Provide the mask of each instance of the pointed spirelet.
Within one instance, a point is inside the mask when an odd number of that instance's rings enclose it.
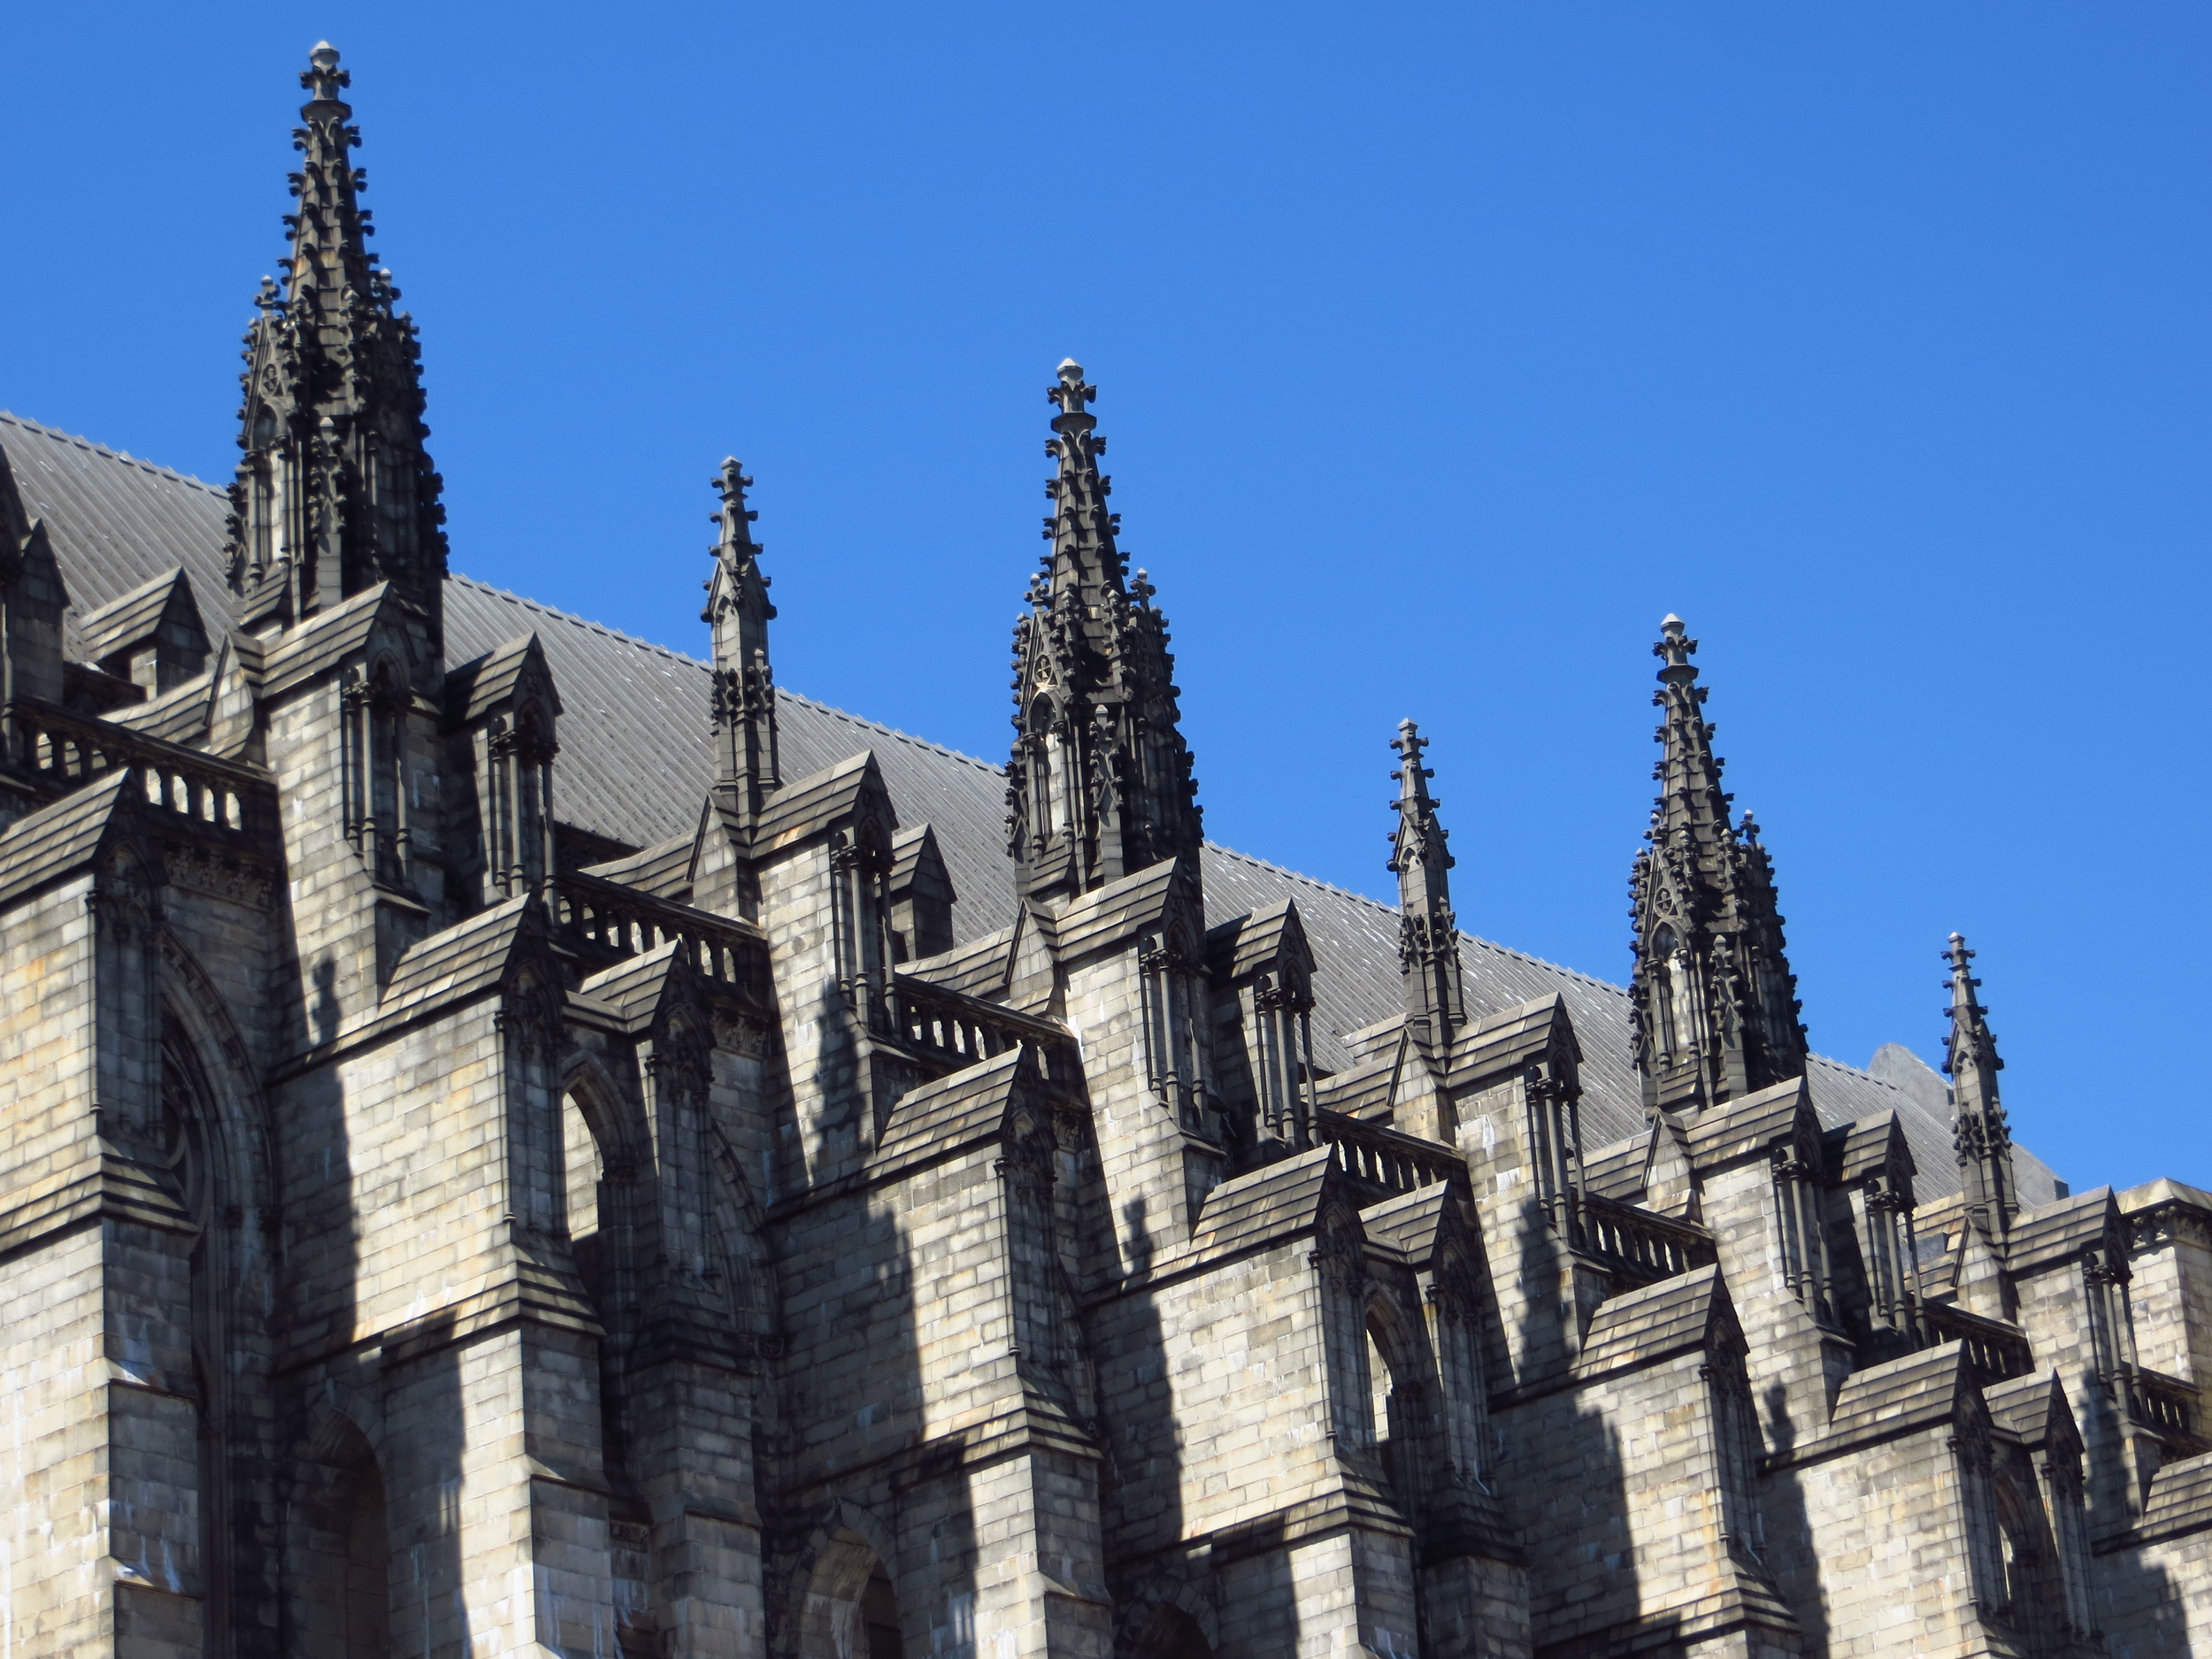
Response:
[[[1398,819],[1387,868],[1398,878],[1401,903],[1400,962],[1408,1018],[1422,1023],[1431,1041],[1445,1043],[1466,1020],[1456,926],[1450,902],[1448,872],[1455,864],[1426,781],[1434,774],[1421,763],[1428,741],[1420,737],[1414,720],[1403,719],[1390,746],[1399,752],[1401,765],[1392,773],[1399,785],[1399,798],[1392,803]]]
[[[1649,1110],[1699,1110],[1802,1074],[1806,1048],[1773,887],[1770,858],[1747,814],[1740,832],[1731,824],[1731,797],[1723,787],[1723,763],[1711,746],[1716,729],[1701,713],[1706,696],[1692,659],[1699,647],[1678,616],[1668,615],[1652,650],[1662,662],[1653,701],[1663,716],[1655,735],[1663,752],[1653,773],[1659,785],[1645,848],[1636,857],[1631,882],[1636,965],[1631,986],[1636,1056]]]
[[[2019,1207],[2008,1118],[2000,1100],[1997,1075],[2003,1064],[1977,994],[1982,981],[1972,975],[1970,964],[1978,953],[1968,949],[1962,934],[1953,933],[1943,955],[1951,970],[1945,1069],[1952,1079],[1955,1141],[1969,1215],[1986,1234],[2001,1237],[2010,1227]]]
[[[1072,357],[1063,362],[1047,395],[1056,409],[1046,452],[1057,465],[1044,488],[1054,510],[1043,521],[1050,548],[1031,581],[1014,641],[1015,739],[1009,768],[1009,844],[1020,894],[1044,901],[1070,897],[1169,858],[1196,852],[1202,838],[1190,754],[1182,739],[1165,618],[1150,603],[1154,590],[1142,570],[1130,581],[1118,541],[1118,517],[1105,507],[1111,482],[1097,467],[1106,446],[1090,407],[1098,394]]]
[[[777,613],[768,596],[769,580],[758,568],[762,549],[750,531],[757,514],[748,503],[746,491],[753,482],[734,457],[726,459],[712,483],[721,499],[713,518],[720,531],[711,553],[717,562],[703,617],[711,626],[713,666],[711,707],[719,789],[747,822],[757,817],[780,783],[776,695],[769,653],[768,624]]]
[[[366,177],[350,161],[360,137],[342,94],[350,80],[327,42],[316,46],[300,83],[310,94],[293,138],[304,160],[290,179],[298,211],[287,218],[291,246],[281,288],[265,278],[246,343],[240,446],[246,452],[231,490],[229,573],[250,627],[286,626],[387,580],[424,612],[433,643],[440,641],[446,553],[440,479],[426,453],[418,334],[411,318],[395,310],[400,291],[369,254],[370,214],[357,204]]]

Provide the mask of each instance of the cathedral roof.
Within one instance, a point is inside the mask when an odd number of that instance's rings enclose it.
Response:
[[[534,632],[563,701],[557,791],[562,820],[640,849],[692,836],[714,771],[708,664],[457,574],[446,581],[446,657],[457,665]],[[224,572],[227,492],[167,468],[0,411],[0,439],[28,513],[43,518],[74,606],[88,615],[181,565],[211,631],[220,632],[235,603]],[[1001,767],[780,689],[778,715],[783,776],[803,780],[872,749],[902,825],[932,824],[956,891],[955,935],[964,945],[1010,923],[1015,875],[1005,852],[1005,776]],[[1352,1064],[1342,1038],[1402,1011],[1397,909],[1210,842],[1200,859],[1209,926],[1294,900],[1315,958],[1313,1033],[1317,1064],[1338,1071]],[[1580,1042],[1583,1140],[1594,1152],[1641,1133],[1646,1120],[1632,1063],[1627,995],[1624,988],[1463,933],[1461,946],[1468,1014],[1477,1021],[1555,995],[1564,1002]],[[1825,1126],[1897,1112],[1919,1170],[1915,1187],[1924,1203],[1959,1186],[1948,1118],[1926,1098],[1856,1069],[1814,1056],[1807,1071],[1814,1106]],[[2021,1195],[2032,1206],[2055,1195],[2051,1171],[2023,1149],[2018,1152]]]

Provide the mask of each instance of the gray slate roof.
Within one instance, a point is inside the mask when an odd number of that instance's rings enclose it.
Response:
[[[447,660],[456,665],[534,631],[564,703],[556,784],[562,819],[639,848],[694,833],[710,769],[708,664],[457,575],[446,593]],[[181,564],[211,627],[220,627],[233,603],[223,568],[227,493],[215,486],[1,411],[0,439],[28,513],[43,520],[77,611],[101,607]],[[802,780],[872,748],[902,824],[932,823],[956,891],[956,936],[964,943],[1009,925],[1015,909],[1010,864],[1004,854],[1004,780],[998,766],[781,690],[778,713],[782,776]],[[1394,908],[1210,843],[1202,865],[1209,926],[1294,899],[1316,959],[1315,1058],[1334,1071],[1351,1064],[1340,1038],[1401,1011]],[[1632,1061],[1624,988],[1474,937],[1463,938],[1463,964],[1471,1014],[1481,1018],[1555,993],[1565,1001],[1581,1044],[1585,1143],[1594,1151],[1640,1133],[1645,1123]],[[1958,1187],[1948,1120],[1924,1085],[1907,1087],[1816,1056],[1809,1071],[1815,1106],[1825,1126],[1897,1110],[1918,1166],[1915,1191],[1924,1203]],[[2024,1202],[2038,1205],[2054,1196],[2051,1171],[2024,1152],[2018,1171]]]

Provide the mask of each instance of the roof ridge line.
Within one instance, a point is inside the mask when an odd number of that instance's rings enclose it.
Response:
[[[36,434],[72,442],[98,453],[227,499],[229,490],[192,475],[114,448],[88,438],[53,427],[6,409],[0,409],[0,418]]]
[[[1204,845],[1226,856],[1333,894],[1351,899],[1385,913],[1396,915],[1396,908],[1386,902],[1210,840]],[[1626,995],[1626,987],[1458,928],[1459,937],[1507,956],[1536,965],[1601,989]]]
[[[447,578],[541,613],[708,672],[713,665],[656,641],[633,634],[455,571]],[[986,760],[801,694],[780,684],[776,688],[780,695],[873,731],[996,774],[1002,773],[1002,769]]]

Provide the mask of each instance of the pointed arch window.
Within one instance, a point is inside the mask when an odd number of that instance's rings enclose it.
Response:
[[[220,1193],[218,1123],[209,1081],[175,1018],[165,1009],[160,1057],[160,1135],[165,1157],[178,1195],[198,1229],[189,1257],[189,1348],[196,1421],[198,1553],[204,1589],[203,1622],[211,1636],[228,1632],[231,1624],[230,1467],[231,1371],[226,1330],[225,1290],[232,1277],[228,1229],[213,1225],[225,1206]]]
[[[1661,926],[1653,941],[1654,977],[1653,1010],[1660,1053],[1670,1059],[1680,1054],[1697,1028],[1694,1003],[1694,978],[1690,957],[1678,935],[1669,926]]]
[[[1048,841],[1065,823],[1063,776],[1066,769],[1062,737],[1055,728],[1054,712],[1048,701],[1041,695],[1032,701],[1028,719],[1032,796],[1031,813],[1034,835],[1040,842]]]

